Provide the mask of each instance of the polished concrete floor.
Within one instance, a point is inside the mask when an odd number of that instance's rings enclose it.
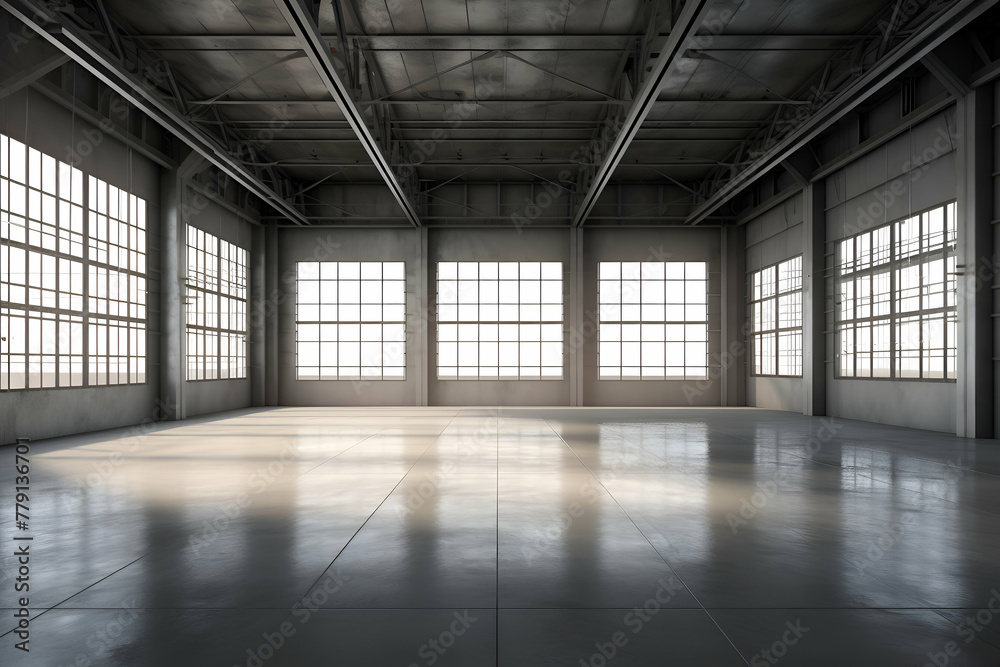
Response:
[[[545,409],[427,408],[363,409],[282,408],[242,411],[144,429],[125,429],[32,443],[31,654],[14,650],[13,479],[13,447],[0,448],[0,504],[5,513],[0,573],[1,665],[84,665],[587,666],[867,665],[878,666],[1000,666],[1000,445],[919,431],[753,409]]]

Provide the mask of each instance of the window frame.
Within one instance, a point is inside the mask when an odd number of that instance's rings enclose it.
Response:
[[[250,250],[188,223],[185,238],[186,265],[185,284],[185,382],[202,382],[224,380],[246,380],[249,376],[249,335],[248,318],[250,279],[249,270]],[[209,369],[208,360],[213,358],[215,377],[191,377],[191,358],[201,360],[200,368],[203,375]],[[203,319],[214,318],[214,324],[191,322],[192,314],[196,318],[203,314]],[[214,303],[214,309],[198,310],[199,305],[206,304],[210,298]],[[198,350],[206,348],[210,342],[214,352],[210,355]],[[192,354],[192,335],[197,340],[196,352]],[[239,341],[237,348],[237,353],[233,355],[233,341]],[[232,327],[234,317],[243,327]],[[237,375],[233,375],[232,363],[235,358]],[[199,240],[206,242],[204,247],[196,245]],[[224,313],[229,326],[223,326]],[[213,260],[214,267],[208,267],[208,260]],[[231,306],[224,312],[223,304]],[[224,367],[229,375],[222,376]]]
[[[848,380],[956,383],[958,379],[957,358],[957,340],[952,340],[949,331],[957,337],[957,280],[956,273],[958,229],[957,220],[957,200],[953,199],[914,212],[881,225],[835,240],[833,280],[834,306],[834,379]],[[844,292],[842,288],[844,276],[850,276],[853,286],[857,277],[866,276],[870,278],[883,273],[890,284],[883,296],[888,314],[857,317],[858,297],[852,286],[851,295],[855,317],[843,319]],[[884,376],[857,376],[859,354],[857,332],[859,328],[874,328],[875,323],[886,327],[889,340],[886,354],[889,373]],[[885,229],[888,237],[888,260],[873,265],[874,251],[869,243],[869,266],[844,273],[843,242],[854,241],[852,264],[858,261],[856,238]],[[900,375],[901,358],[898,337],[901,325],[915,319],[921,332],[920,346],[916,357],[920,371],[919,377]],[[924,268],[937,259],[942,259],[941,296],[944,306],[924,309],[922,302],[925,297]],[[916,298],[920,304],[915,310],[900,311],[900,302],[910,297],[903,296],[898,285],[902,269],[916,267],[919,275]],[[943,325],[941,354],[935,357],[926,356],[923,335],[924,322],[939,314]],[[898,227],[914,219],[920,220],[920,232],[917,236],[918,251],[901,256],[897,235]],[[924,216],[939,209],[943,212],[943,241],[930,250],[923,249],[928,236],[924,224]],[[843,334],[847,329],[853,332],[851,351],[854,375],[842,374]],[[943,363],[942,377],[925,377],[925,359],[940,359]],[[869,354],[873,362],[869,371],[874,373],[875,349],[862,351]],[[876,302],[873,296],[865,302],[868,308],[874,308]],[[955,376],[947,376],[953,367]]]
[[[673,382],[705,381],[711,377],[711,339],[709,305],[710,263],[705,260],[650,261],[608,260],[597,262],[598,333],[596,370],[598,381],[622,381]],[[650,368],[663,368],[663,375],[644,375],[642,362],[643,330],[645,326],[664,327],[663,340],[649,340],[650,344],[662,343],[664,347],[664,363]],[[628,304],[620,295],[617,301],[602,301],[602,282],[617,282],[619,296],[625,281],[639,281],[640,289],[639,302]],[[682,264],[683,268],[684,299],[679,303],[668,302],[667,287],[672,278],[667,277],[666,264]],[[684,369],[683,375],[672,376],[667,374],[667,369],[678,367],[667,362],[666,347],[669,343],[682,345],[684,363],[679,367]],[[626,305],[639,306],[639,319],[626,319],[623,313],[618,319],[604,319],[604,308],[606,304],[618,307],[621,312]],[[663,282],[663,303],[651,300],[647,303],[643,301],[643,281]],[[640,350],[639,366],[625,366],[621,348],[625,342],[638,342]],[[601,349],[603,343],[619,343],[619,364],[601,366]],[[705,349],[704,366],[689,365],[687,361],[688,343],[703,343]],[[704,284],[704,302],[688,302],[688,282],[699,282]],[[643,264],[664,265],[664,278],[643,278]],[[644,305],[654,307],[663,305],[665,316],[661,319],[645,319],[642,313]],[[682,326],[684,331],[684,339],[680,341],[667,338],[666,330],[667,326]],[[622,278],[624,264],[639,264],[639,278]],[[639,326],[639,337],[637,341],[624,341],[624,326]],[[666,309],[668,305],[683,308],[684,318],[680,320],[667,318]],[[605,325],[621,327],[621,332],[618,339],[605,339],[603,334]],[[602,265],[619,265],[617,278],[603,278]],[[703,266],[703,278],[688,278],[688,267],[691,263]],[[704,339],[688,340],[688,327],[704,327]],[[704,308],[704,320],[688,319],[687,313],[689,308]],[[639,368],[640,375],[636,376],[622,374],[624,368]],[[617,375],[603,375],[602,368],[616,368],[620,371]],[[689,368],[704,369],[704,374],[692,375],[687,372]]]
[[[804,274],[803,255],[799,254],[749,272],[747,283],[747,304],[749,308],[748,327],[750,337],[751,359],[749,376],[756,377],[802,378],[804,367],[803,347],[804,323],[803,319],[804,301]],[[798,361],[799,373],[792,374],[782,373],[781,357],[782,351],[780,343],[783,334],[794,334],[798,333],[799,344],[798,351]],[[798,323],[794,326],[781,327],[781,298],[798,295]],[[781,266],[797,261],[799,265],[797,288],[781,290]],[[761,346],[759,342],[766,335],[771,335],[771,348],[769,354],[772,358],[774,373],[758,372]],[[755,280],[769,270],[774,270],[774,290],[767,296],[758,296]],[[773,315],[770,327],[758,329],[758,309],[769,303],[773,304]]]
[[[437,381],[487,382],[536,381],[565,381],[567,376],[565,346],[566,336],[566,263],[561,260],[549,261],[538,260],[478,261],[447,260],[435,262],[435,377]],[[519,360],[516,365],[502,364],[501,346],[505,345],[516,345]],[[538,364],[521,364],[524,346],[538,343]],[[476,345],[476,362],[475,366],[461,364],[463,345]],[[497,345],[497,365],[482,363],[483,345]],[[546,343],[553,348],[558,344],[560,357],[558,365],[544,363]],[[442,364],[442,345],[455,345],[455,364]],[[506,300],[501,293],[503,282],[516,283],[517,300]],[[467,301],[460,283],[475,283],[475,301]],[[527,284],[538,282],[538,300],[525,299],[525,292],[533,289]],[[482,299],[492,282],[497,284],[496,301]],[[538,265],[538,278],[524,275],[525,265]],[[546,277],[545,265],[558,265],[558,278]],[[443,337],[442,327],[455,327],[454,341]],[[462,316],[463,307],[476,309],[476,319],[467,319]],[[443,299],[442,294],[451,282],[455,283],[453,298]],[[442,276],[442,265],[455,267],[455,277]],[[475,336],[464,341],[461,331],[475,326]],[[512,308],[517,308],[517,320],[504,316],[501,311]],[[497,327],[496,340],[483,338],[484,327],[488,335],[491,327]],[[517,265],[517,278],[504,277],[503,271],[512,269],[511,265]],[[483,265],[497,268],[497,276],[483,275]],[[467,271],[471,265],[475,265],[476,278],[463,277],[463,269]],[[538,307],[538,318],[524,316],[524,310]],[[483,316],[483,310],[496,307],[496,318]],[[558,319],[547,315],[555,306],[560,310]],[[476,375],[462,374],[462,368],[476,368]],[[517,377],[501,371],[517,367]],[[496,375],[483,374],[483,368],[498,370]],[[547,292],[558,292],[558,303],[554,302]],[[442,374],[442,369],[455,369],[456,375]],[[546,369],[559,369],[559,374],[545,375]],[[558,289],[546,289],[546,284],[558,283]],[[538,336],[531,335],[532,327],[538,327]],[[454,309],[454,318],[442,314]],[[538,368],[538,375],[523,370]],[[516,327],[516,339],[510,332]],[[558,326],[558,341],[554,336]]]
[[[350,261],[346,260],[324,261],[304,260],[296,262],[295,330],[295,380],[303,382],[365,382],[372,381],[403,382],[407,381],[407,285],[405,260]],[[306,366],[300,364],[300,344],[318,344],[321,356],[323,344],[336,346],[337,364],[330,366]],[[359,375],[341,375],[340,348],[342,344],[358,343]],[[367,343],[381,345],[380,362],[378,366],[365,363],[362,348]],[[341,294],[344,290],[340,282],[358,282],[358,303],[342,302]],[[376,302],[364,302],[363,283],[377,281],[380,285],[380,299]],[[317,300],[314,304],[302,302],[303,281],[320,283],[316,287]],[[400,283],[402,288],[401,302],[386,301],[386,283]],[[400,363],[389,365],[385,363],[387,346],[399,346],[401,357]],[[301,339],[303,325],[317,327],[319,339],[315,341]],[[358,327],[358,340],[344,340],[339,336],[342,328]],[[366,340],[363,332],[365,327],[381,326],[379,340]],[[358,265],[358,277],[342,278],[341,265]],[[358,318],[340,319],[341,304],[358,310]],[[401,266],[401,278],[386,278],[386,264]],[[333,283],[332,291],[335,301],[323,302],[323,282]],[[380,265],[379,278],[365,277],[364,265]],[[315,264],[318,272],[315,278],[303,278],[303,266]],[[304,319],[303,307],[316,307],[319,317],[315,319]],[[387,338],[386,327],[398,327],[401,331],[400,339],[393,340]],[[380,308],[380,319],[370,319],[364,315],[365,308]],[[327,327],[336,327],[337,334],[333,340],[323,340],[323,334]],[[336,377],[323,377],[322,368],[337,368]],[[330,320],[322,315],[327,308],[336,309],[337,317]],[[316,377],[303,376],[302,369],[319,368]],[[400,317],[386,319],[386,308],[393,308]],[[381,368],[379,375],[365,375],[365,368]],[[336,278],[327,278],[322,265],[335,265],[329,272]],[[386,375],[385,368],[401,369],[401,375]]]
[[[1,268],[10,267],[12,250],[24,255],[24,282],[11,282],[10,274],[5,274],[6,298],[0,301],[0,309],[7,315],[4,348],[7,356],[21,356],[24,360],[24,387],[10,387],[11,361],[0,371],[7,384],[0,392],[71,389],[145,385],[149,383],[148,348],[148,202],[137,195],[75,167],[1,132],[0,141],[3,145],[2,188],[4,192],[6,233],[0,240]],[[32,287],[32,257],[36,257],[43,271],[49,262],[56,276],[49,287]],[[51,342],[33,340],[32,321],[55,321],[55,337]],[[11,321],[24,320],[24,352],[12,352]],[[24,169],[22,182],[10,167],[13,141],[23,149]],[[31,386],[31,377],[48,375],[44,370],[32,371],[31,365],[54,364],[52,385]],[[14,212],[9,194],[12,183],[23,190],[23,213]],[[30,302],[32,288],[51,293],[49,305]],[[23,289],[24,300],[11,299],[11,289]],[[117,331],[116,344],[125,344],[113,355],[111,335]],[[14,226],[24,228],[19,241],[9,230]],[[68,385],[61,382],[63,375],[71,376]],[[112,245],[119,259],[111,261]],[[41,206],[40,214],[32,213],[35,206]],[[30,352],[37,342],[40,352]],[[124,284],[124,298],[117,288]],[[108,195],[116,194],[114,205]],[[36,176],[42,184],[32,184]],[[100,331],[103,341],[94,336]],[[104,277],[102,286],[96,277]]]

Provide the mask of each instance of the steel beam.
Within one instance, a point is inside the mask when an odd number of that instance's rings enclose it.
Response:
[[[684,52],[686,43],[700,27],[709,4],[708,0],[687,0],[672,27],[671,33],[626,114],[623,125],[601,163],[573,217],[573,227],[581,227],[596,204],[604,188],[610,180],[614,172],[646,117],[653,108],[665,80]]]
[[[972,74],[971,79],[970,86],[974,89],[982,86],[999,77],[1000,77],[1000,60],[998,60],[978,70]]]
[[[805,145],[844,116],[996,4],[998,0],[959,0],[951,5],[893,49],[791,132],[780,140],[746,168],[723,185],[691,214],[687,221],[694,226],[705,219],[759,178]]]
[[[312,63],[327,89],[342,112],[405,215],[415,228],[421,225],[416,208],[404,186],[390,165],[349,92],[348,88],[336,70],[331,59],[330,51],[308,6],[304,0],[282,0],[278,4],[287,22],[300,41],[300,45]]]
[[[936,54],[932,52],[925,55],[922,60],[923,63],[928,70],[945,88],[950,94],[956,98],[961,98],[970,93],[972,89],[955,71]]]
[[[77,26],[64,18],[64,14],[50,10],[47,5],[36,0],[0,0],[1,7],[90,72],[144,113],[154,120],[248,190],[300,224],[308,224],[304,214],[287,202],[269,186],[262,181],[214,139],[185,118],[156,92],[155,87],[123,68],[114,56]]]
[[[24,70],[0,83],[0,100],[5,98],[24,87],[31,84],[69,61],[69,57],[63,53],[55,54],[36,64],[31,68]]]
[[[390,99],[376,99],[352,101],[353,106],[394,106],[407,105],[430,106],[512,104],[556,105],[607,105],[634,106],[635,100],[609,99],[580,99],[568,97],[564,99],[522,99],[512,98],[500,99],[496,98],[484,99],[431,99],[427,98],[394,100]],[[692,105],[741,105],[764,106],[805,105],[811,104],[806,100],[762,99],[685,99],[653,100],[649,105],[666,106],[679,104]],[[243,99],[199,100],[191,101],[191,105],[236,106],[273,106],[324,105],[341,104],[336,100],[314,99]],[[291,2],[296,0],[285,0]]]
[[[473,52],[499,50],[526,52],[563,51],[611,52],[631,51],[636,44],[646,37],[642,34],[568,34],[562,35],[492,34],[454,35],[401,34],[369,35],[354,32],[345,39],[359,42],[363,50],[371,52],[404,52],[449,51]],[[262,51],[293,51],[301,48],[294,34],[207,34],[162,34],[137,36],[147,47],[160,51]],[[710,35],[718,44],[706,50],[806,50],[838,48],[859,38],[853,35],[727,34]],[[337,34],[324,34],[323,39],[331,43],[337,42]],[[668,35],[658,35],[653,39],[666,39]]]

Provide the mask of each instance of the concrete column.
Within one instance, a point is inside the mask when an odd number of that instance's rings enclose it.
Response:
[[[252,242],[250,256],[250,274],[248,350],[248,367],[251,384],[251,406],[258,407],[267,405],[266,398],[266,315],[268,308],[266,285],[267,271],[266,254],[266,233],[263,227],[255,226],[252,231]]]
[[[808,184],[803,191],[804,236],[802,269],[803,273],[802,315],[803,319],[803,387],[804,393],[803,414],[815,416],[826,415],[826,374],[834,370],[826,365],[827,353],[825,330],[827,301],[826,294],[825,219],[825,185],[821,182]]]
[[[720,231],[720,250],[721,262],[720,295],[721,312],[720,317],[721,341],[719,355],[716,361],[720,364],[720,405],[725,406],[742,406],[746,404],[747,365],[749,354],[749,348],[744,324],[746,319],[746,241],[745,226],[724,226]]]
[[[264,347],[264,405],[275,406],[279,405],[278,366],[279,358],[279,333],[280,301],[279,296],[283,287],[279,282],[279,264],[278,229],[276,225],[270,224],[263,233],[266,239],[264,260],[266,292],[265,296]]]
[[[429,378],[434,369],[436,355],[433,350],[428,349],[429,341],[429,328],[433,325],[429,309],[429,291],[435,289],[433,268],[428,261],[428,230],[424,226],[416,230],[416,265],[414,271],[414,312],[410,319],[414,324],[412,340],[408,344],[413,360],[410,365],[415,375],[415,388],[414,405],[419,406],[428,406]]]
[[[958,322],[956,435],[964,437],[992,438],[994,433],[992,337],[992,292],[990,280],[984,280],[978,275],[983,267],[992,276],[993,231],[992,226],[993,103],[991,87],[985,86],[958,100],[957,116],[958,128],[957,182],[958,186],[956,267],[958,285],[957,298]]]
[[[569,323],[567,344],[568,356],[566,360],[568,377],[570,384],[570,394],[569,405],[574,406],[584,406],[583,387],[584,355],[582,331],[584,315],[583,293],[583,228],[570,228],[570,260],[568,270],[568,306],[565,314]]]
[[[186,262],[185,225],[183,219],[184,202],[183,197],[184,185],[176,170],[162,170],[160,181],[161,218],[160,345],[160,399],[163,405],[162,413],[165,420],[177,420],[186,418],[186,409],[184,398],[185,372],[184,278]]]

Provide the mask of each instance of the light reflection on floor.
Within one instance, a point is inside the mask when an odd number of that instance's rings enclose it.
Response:
[[[772,665],[762,651],[786,665],[923,665],[944,654],[955,665],[1000,665],[1000,448],[996,441],[972,441],[919,431],[753,409],[284,408],[240,411],[149,429],[111,431],[32,443],[32,653],[15,652],[10,632],[0,642],[0,665],[517,665]],[[0,601],[13,608],[13,557],[0,558]],[[13,464],[0,466],[2,507],[13,506]],[[5,546],[14,530],[12,516],[3,521]],[[3,632],[16,625],[6,610]]]

